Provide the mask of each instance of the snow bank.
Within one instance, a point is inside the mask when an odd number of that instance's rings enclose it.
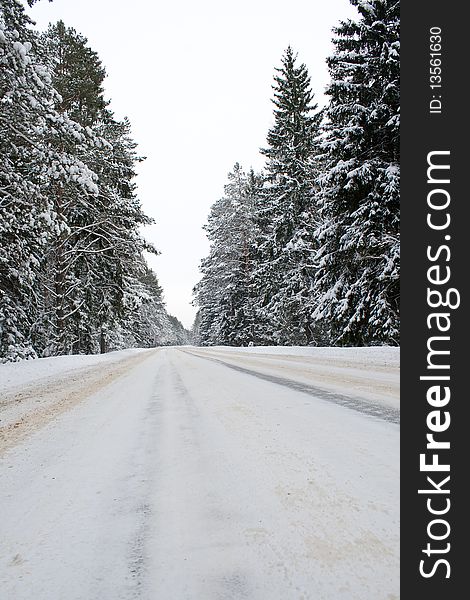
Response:
[[[364,363],[371,362],[375,364],[381,363],[384,365],[395,366],[399,367],[400,352],[400,348],[388,346],[360,347],[316,347],[294,346],[264,346],[242,347],[215,346],[207,348],[213,350],[222,350],[225,352],[242,352],[247,353],[300,356],[337,359],[346,359]]]
[[[129,349],[100,355],[71,355],[30,360],[13,363],[0,364],[0,397],[5,394],[26,385],[39,382],[48,378],[66,374],[82,368],[119,361],[138,352],[146,351],[144,349]]]

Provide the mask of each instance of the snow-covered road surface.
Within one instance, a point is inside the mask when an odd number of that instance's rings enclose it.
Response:
[[[3,389],[3,443],[0,447],[0,599],[5,600],[392,600],[399,597],[399,427],[389,415],[396,412],[395,386],[398,370],[392,349],[386,361],[368,359],[370,378],[351,353],[349,365],[333,351],[311,361],[314,372],[323,361],[323,380],[309,376],[305,356],[287,358],[254,351],[228,356],[231,350],[186,348],[125,353],[103,362],[89,362],[73,372],[62,368],[56,377],[52,372],[37,381],[25,381],[23,396],[18,398],[22,365],[13,366],[19,376]],[[349,395],[361,404],[343,406],[334,397]],[[361,410],[368,404],[384,407],[384,413]],[[361,398],[361,386],[368,390]]]

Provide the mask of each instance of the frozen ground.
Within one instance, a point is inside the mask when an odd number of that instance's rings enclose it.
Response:
[[[46,361],[0,367],[0,389],[3,393],[0,416],[0,597],[10,600],[337,600],[393,600],[399,597],[399,501],[398,352],[389,348],[348,350],[279,348],[205,349],[187,347],[116,353],[102,357],[68,357]]]

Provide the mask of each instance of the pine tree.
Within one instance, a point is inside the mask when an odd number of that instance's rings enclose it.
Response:
[[[97,352],[126,343],[152,345],[158,336],[181,340],[181,331],[165,312],[160,288],[145,281],[147,269],[143,256],[144,251],[157,252],[141,236],[139,229],[152,221],[144,213],[136,195],[135,164],[142,159],[137,156],[128,121],[119,122],[114,119],[103,93],[105,70],[83,36],[59,23],[41,37],[34,32],[21,4],[16,0],[0,0],[0,203],[0,361],[73,352]],[[147,314],[140,319],[141,330],[134,336],[132,317],[139,312]]]
[[[247,176],[237,162],[228,177],[229,182],[225,187],[225,196],[213,205],[205,229],[211,244],[210,255],[202,261],[201,269],[203,277],[195,289],[196,302],[199,307],[200,322],[198,328],[198,335],[201,344],[206,345],[222,344],[239,346],[249,344],[255,334],[255,317],[253,307],[253,290],[251,283],[253,268],[255,230],[254,217],[254,195],[259,184],[259,178],[252,170]]]
[[[63,140],[58,141],[60,150],[72,152],[93,171],[99,184],[98,189],[92,194],[79,193],[73,181],[66,185],[59,182],[53,193],[54,207],[65,226],[51,242],[52,250],[46,258],[46,263],[52,263],[51,271],[54,278],[53,316],[49,320],[55,323],[55,335],[48,336],[51,341],[46,353],[83,352],[90,353],[107,348],[106,337],[113,328],[126,322],[127,314],[142,302],[139,278],[145,271],[145,265],[141,255],[144,250],[155,250],[140,237],[138,227],[152,222],[143,212],[135,195],[135,164],[140,160],[135,151],[136,146],[130,136],[130,123],[126,120],[121,123],[115,121],[104,97],[103,85],[105,71],[96,53],[88,47],[86,38],[60,22],[49,28],[43,39],[51,64],[54,83],[61,95],[55,107],[59,113],[84,129],[89,137],[88,143],[80,146],[74,143],[65,146]],[[45,288],[50,287],[46,276]]]
[[[56,107],[59,113],[67,113],[70,118],[85,127],[93,125],[106,116],[105,108],[110,104],[105,98],[103,83],[106,76],[106,72],[96,52],[87,45],[87,39],[71,27],[66,27],[62,20],[55,24],[51,24],[47,32],[42,38],[47,55],[50,59],[53,76],[53,86],[60,95],[60,100]]]
[[[0,0],[0,237],[0,358],[4,360],[14,360],[36,355],[29,339],[29,332],[35,316],[34,298],[33,294],[39,257],[43,249],[41,230],[46,224],[41,215],[47,211],[47,199],[39,192],[42,173],[41,160],[44,156],[39,147],[40,135],[37,130],[42,126],[45,117],[43,88],[47,86],[47,77],[31,59],[34,37],[28,27],[31,22],[18,2],[11,0]]]
[[[276,69],[274,92],[274,124],[267,136],[268,147],[260,151],[266,158],[266,184],[261,194],[261,204],[258,211],[258,221],[261,233],[259,244],[258,268],[255,277],[260,295],[257,303],[258,319],[264,330],[264,343],[287,344],[306,344],[314,342],[314,332],[311,326],[309,303],[312,294],[313,266],[315,208],[313,198],[313,162],[318,152],[317,137],[321,116],[313,99],[308,71],[304,64],[296,65],[297,58],[290,46],[283,55],[281,68]]]
[[[123,331],[127,333],[128,338],[125,346],[148,347],[153,347],[161,344],[161,338],[166,326],[166,313],[163,301],[163,292],[156,275],[147,265],[143,264],[143,271],[138,280],[140,288],[139,299],[133,310],[129,312],[123,322]],[[132,341],[129,339],[132,335]],[[134,301],[136,297],[134,294]]]
[[[190,340],[190,335],[189,331],[185,329],[182,323],[173,315],[167,314],[167,319],[170,329],[170,334],[166,336],[166,341],[165,345],[185,345],[189,344]]]
[[[360,13],[360,20],[342,22],[335,30],[335,53],[328,61],[332,81],[327,91],[329,98],[324,146],[327,164],[326,174],[320,179],[322,189],[318,197],[322,222],[316,233],[321,245],[318,255],[317,291],[315,319],[330,326],[335,343],[354,345],[397,344],[399,339],[399,3],[394,0],[350,0]]]
[[[190,339],[192,344],[198,346],[202,345],[201,341],[200,332],[200,328],[201,314],[200,310],[197,310],[192,326],[190,332]]]
[[[135,169],[136,163],[142,160],[136,153],[136,144],[131,138],[129,121],[117,122],[110,116],[103,122],[95,125],[95,131],[107,141],[108,145],[105,149],[90,155],[90,163],[98,176],[100,184],[100,192],[87,216],[86,238],[83,238],[83,225],[78,227],[78,245],[75,249],[76,263],[82,278],[82,289],[87,291],[86,317],[82,322],[82,328],[88,337],[96,340],[98,333],[102,343],[111,330],[119,324],[129,323],[129,316],[148,294],[141,289],[142,278],[149,272],[142,255],[145,250],[157,255],[155,248],[144,240],[140,233],[140,227],[154,222],[143,211],[136,194]]]
[[[0,5],[0,59],[2,66],[0,73],[0,286],[0,356],[5,361],[37,355],[31,337],[34,330],[39,327],[41,300],[37,284],[40,262],[52,231],[61,229],[48,192],[50,182],[69,179],[73,170],[78,185],[82,190],[94,186],[92,175],[86,166],[65,153],[58,153],[49,141],[52,136],[83,140],[83,134],[76,130],[70,121],[61,117],[53,108],[57,95],[51,84],[50,72],[38,57],[38,37],[30,28],[31,22],[20,3],[15,0],[1,0]]]
[[[84,331],[80,324],[89,322],[89,303],[92,296],[92,276],[81,260],[86,253],[85,263],[97,250],[90,241],[101,187],[98,183],[98,175],[90,167],[90,156],[103,151],[107,144],[94,134],[86,117],[92,112],[88,105],[93,108],[98,101],[83,80],[104,79],[104,71],[96,57],[88,61],[84,39],[73,30],[67,28],[60,22],[41,36],[41,50],[51,72],[53,85],[58,92],[54,100],[54,109],[63,121],[68,122],[74,135],[65,137],[52,130],[47,141],[58,155],[60,164],[65,164],[70,176],[58,178],[51,184],[47,182],[49,196],[52,202],[57,224],[49,240],[48,251],[43,258],[41,273],[43,304],[43,321],[47,324],[35,334],[35,344],[45,356],[83,351],[90,353],[96,351],[96,343],[89,331]],[[84,190],[77,186],[80,176],[75,166],[76,161],[88,169],[94,186]],[[82,82],[88,93],[79,92]],[[102,97],[102,89],[98,87],[97,91]]]

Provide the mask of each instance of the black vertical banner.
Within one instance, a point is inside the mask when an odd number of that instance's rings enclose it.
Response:
[[[402,108],[401,153],[402,166],[401,193],[402,268],[401,425],[401,517],[401,599],[467,598],[470,568],[467,564],[468,521],[463,514],[470,501],[463,490],[467,479],[470,435],[468,428],[467,406],[470,402],[466,381],[470,376],[470,353],[467,348],[470,329],[466,314],[468,305],[469,253],[470,232],[467,217],[470,200],[465,180],[470,175],[468,139],[470,104],[467,95],[469,66],[466,46],[469,35],[464,3],[455,2],[403,0],[401,4],[401,104]]]

